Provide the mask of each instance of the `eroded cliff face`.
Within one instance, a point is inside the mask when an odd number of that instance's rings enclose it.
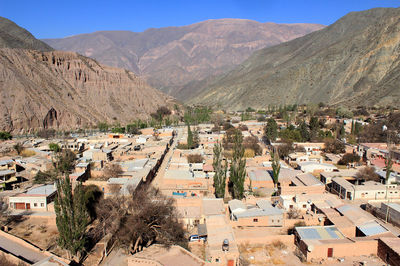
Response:
[[[41,128],[70,129],[88,127],[101,121],[126,123],[138,118],[145,118],[160,106],[167,104],[174,100],[150,86],[130,71],[101,65],[96,61],[72,52],[63,52],[59,51],[43,52],[30,50],[1,48],[0,56],[0,129],[17,132],[35,130]]]

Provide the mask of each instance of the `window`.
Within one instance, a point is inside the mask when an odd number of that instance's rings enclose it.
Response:
[[[277,223],[280,223],[280,220],[277,220]]]
[[[258,222],[258,218],[255,218],[254,217],[253,222]]]
[[[303,204],[303,208],[306,208],[308,206],[305,204]]]
[[[34,207],[37,207],[37,203],[34,203]]]
[[[41,207],[44,207],[44,203],[41,203]]]
[[[293,209],[293,205],[290,205],[289,208],[292,209]]]
[[[272,218],[271,223],[274,223],[274,220]]]

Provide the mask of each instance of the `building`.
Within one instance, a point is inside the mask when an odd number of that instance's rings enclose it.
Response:
[[[336,177],[340,177],[348,181],[355,181],[356,179],[356,173],[359,171],[357,170],[350,169],[348,170],[343,170],[331,172],[321,172],[320,175],[321,179],[320,177],[321,182],[325,184],[326,185],[330,185],[332,181],[332,178]]]
[[[306,173],[312,173],[331,172],[338,169],[337,168],[337,167],[331,164],[315,162],[307,161],[309,162],[302,162],[298,163],[299,167],[300,170]]]
[[[232,221],[231,225],[238,226],[283,226],[283,211],[277,207],[272,206],[270,202],[266,200],[258,200],[255,207],[254,205],[246,206],[242,201],[236,200],[230,200],[228,204],[230,212],[230,217]]]
[[[400,239],[398,238],[380,238],[378,241],[378,248],[377,255],[388,265],[396,266],[400,266]]]
[[[10,208],[18,210],[46,211],[48,211],[48,203],[52,202],[57,192],[56,186],[52,184],[53,185],[45,185],[29,189],[25,192],[9,198],[9,204]]]
[[[398,203],[382,203],[380,208],[383,214],[384,213],[386,217],[387,214],[387,220],[390,221],[397,221],[398,224],[400,224],[400,204]]]
[[[325,185],[320,182],[316,177],[309,173],[301,173],[291,178],[291,183],[287,184],[289,183],[280,182],[280,195],[286,195],[307,194],[321,194],[325,192]]]
[[[320,260],[334,257],[338,258],[358,256],[376,254],[378,245],[377,240],[369,238],[347,238],[334,226],[312,226],[308,227],[295,227],[295,242],[296,244],[304,255],[307,261],[315,260],[320,261]]]
[[[332,178],[331,192],[336,193],[340,197],[344,199],[348,199],[353,200],[360,199],[373,200],[391,198],[400,198],[400,191],[396,185],[385,185],[377,182],[371,181],[367,181],[362,184],[356,185],[351,183],[345,179],[340,177]]]

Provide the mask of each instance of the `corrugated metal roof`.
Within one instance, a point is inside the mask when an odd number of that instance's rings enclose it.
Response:
[[[256,170],[249,172],[249,176],[252,181],[272,181],[272,179],[268,171],[264,170]]]
[[[387,205],[391,208],[395,210],[400,213],[400,204],[394,203],[387,203],[389,204],[385,204]]]
[[[0,160],[0,166],[1,166],[13,163],[13,160],[9,159],[5,160]]]
[[[389,231],[385,229],[385,228],[375,221],[373,221],[356,227],[367,236],[370,236],[387,232]]]
[[[228,202],[229,209],[234,213],[239,211],[243,211],[247,210],[247,208],[245,204],[241,201],[236,199],[233,199]]]
[[[0,170],[0,176],[10,175],[11,174],[15,173],[15,171],[13,170]]]
[[[311,227],[296,227],[295,229],[298,233],[301,239],[304,240],[310,240],[308,239],[316,240],[320,240],[339,239],[343,239],[345,238],[341,232],[334,226],[313,226]]]
[[[23,194],[30,195],[48,195],[46,196],[53,194],[56,190],[56,188],[54,184],[49,184],[51,185],[45,185],[38,187],[30,189],[25,193]]]
[[[278,215],[282,215],[283,213],[283,211],[277,208],[270,208],[266,210],[258,209],[260,208],[255,208],[253,209],[249,209],[243,212],[234,213],[234,216],[237,218],[257,217],[265,216]]]

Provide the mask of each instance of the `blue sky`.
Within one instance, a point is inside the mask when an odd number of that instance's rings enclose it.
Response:
[[[138,32],[150,28],[186,25],[209,19],[228,18],[237,18],[250,19],[262,22],[291,23],[317,23],[327,25],[331,24],[344,15],[352,11],[358,11],[376,7],[400,7],[400,0],[229,0],[133,0],[129,1],[113,0],[104,1],[80,0],[1,0],[0,9],[0,16],[8,18],[25,28],[38,38],[56,38],[102,30],[129,30]]]

